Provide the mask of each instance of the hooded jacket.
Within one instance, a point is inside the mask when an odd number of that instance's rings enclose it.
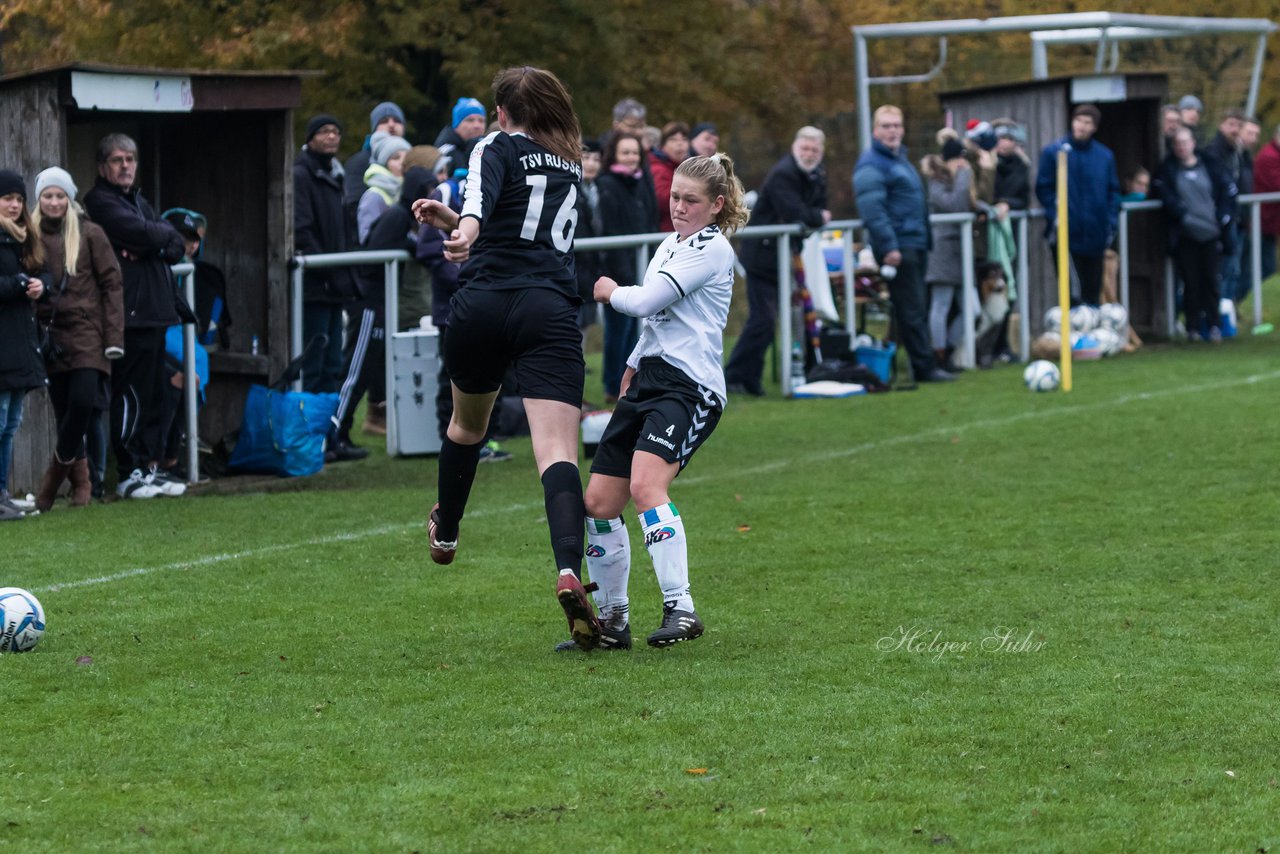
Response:
[[[37,309],[41,323],[52,323],[51,334],[58,353],[47,360],[47,368],[50,375],[86,367],[110,374],[111,366],[104,352],[109,347],[124,348],[124,319],[121,270],[107,237],[99,226],[82,218],[80,224],[80,244],[76,274],[65,274],[65,250],[61,221],[41,220],[41,237],[54,284],[49,298],[39,302]]]
[[[348,231],[342,208],[343,168],[336,158],[323,157],[304,147],[295,160],[293,169],[294,189],[294,221],[295,253],[306,255],[349,251]],[[355,278],[351,268],[305,269],[303,283],[304,301],[314,303],[343,303],[355,298],[357,293]]]
[[[1214,203],[1214,215],[1220,229],[1219,239],[1224,254],[1231,255],[1235,249],[1234,230],[1230,228],[1234,218],[1238,189],[1228,173],[1218,161],[1198,147],[1194,152],[1200,166],[1205,169],[1211,183]],[[1161,164],[1153,189],[1154,194],[1162,200],[1168,234],[1168,249],[1171,254],[1175,251],[1182,234],[1187,209],[1177,184],[1180,163],[1175,155],[1169,153]]]
[[[1063,147],[1067,148],[1069,231],[1069,248],[1071,252],[1089,256],[1102,256],[1118,228],[1119,200],[1120,191],[1114,156],[1108,147],[1092,138],[1085,142],[1077,142],[1068,134],[1043,148],[1039,162],[1035,190],[1037,198],[1045,210],[1046,238],[1053,240],[1057,227],[1056,188],[1057,154]]]
[[[177,307],[178,291],[169,266],[183,260],[185,247],[182,237],[168,222],[161,220],[135,187],[127,191],[99,177],[94,186],[82,199],[87,216],[102,229],[116,254],[122,277],[125,329],[165,327],[181,322]]]
[[[365,246],[368,250],[404,250],[413,255],[417,249],[419,225],[412,213],[412,205],[417,199],[424,198],[432,188],[433,177],[429,171],[421,167],[413,167],[406,172],[403,183],[403,191],[399,200],[380,215],[371,226]],[[385,266],[380,264],[357,267],[362,298],[372,303],[385,300]]]
[[[21,264],[22,245],[4,228],[0,228],[0,391],[30,390],[45,385],[45,374],[39,349],[37,330],[32,303],[27,297]],[[48,288],[49,278],[46,274],[38,276]]]

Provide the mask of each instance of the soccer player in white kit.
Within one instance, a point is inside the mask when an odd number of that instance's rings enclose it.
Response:
[[[597,281],[593,297],[622,313],[643,318],[641,337],[628,360],[622,383],[622,395],[598,446],[585,496],[587,516],[587,566],[600,612],[602,649],[628,649],[631,645],[627,588],[630,564],[629,542],[622,515],[629,500],[633,500],[664,599],[661,626],[646,639],[651,646],[662,647],[699,637],[704,629],[689,592],[687,546],[683,519],[669,495],[670,485],[717,424],[727,399],[722,364],[723,340],[734,280],[734,252],[726,236],[744,224],[749,215],[731,159],[720,153],[684,160],[675,172],[669,201],[675,232],[660,244],[640,286],[624,287],[604,276]]]

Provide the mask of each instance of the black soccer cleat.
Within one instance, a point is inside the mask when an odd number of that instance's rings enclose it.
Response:
[[[698,638],[704,633],[704,626],[695,612],[676,610],[673,603],[664,603],[662,623],[660,628],[648,636],[647,643],[653,647],[667,647],[680,642]]]
[[[601,634],[596,649],[608,651],[630,650],[632,646],[631,630],[628,624],[624,624],[620,629],[611,626],[608,621],[601,621]],[[582,649],[575,640],[567,640],[555,645],[555,652],[575,651]]]

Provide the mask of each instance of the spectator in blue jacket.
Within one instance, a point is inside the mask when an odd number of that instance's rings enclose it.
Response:
[[[1057,153],[1064,148],[1068,151],[1067,165],[1069,237],[1069,249],[1073,266],[1080,284],[1080,302],[1094,306],[1100,305],[1105,252],[1117,230],[1120,191],[1114,155],[1107,147],[1093,138],[1100,124],[1101,112],[1094,104],[1080,104],[1072,111],[1071,133],[1047,145],[1041,153],[1036,182],[1036,195],[1045,211],[1047,238],[1056,256],[1057,214]]]
[[[853,186],[859,212],[869,231],[871,247],[878,264],[895,272],[885,271],[900,341],[908,353],[913,375],[917,381],[941,382],[954,380],[955,376],[938,365],[929,340],[927,321],[926,261],[931,241],[925,190],[920,176],[910,162],[907,149],[902,144],[905,129],[902,110],[894,105],[883,105],[874,112],[871,145],[859,158],[854,171]]]

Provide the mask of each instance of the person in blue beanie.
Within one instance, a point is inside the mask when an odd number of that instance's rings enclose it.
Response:
[[[452,109],[451,124],[441,130],[434,142],[442,157],[449,157],[452,166],[451,174],[445,177],[464,178],[472,148],[485,134],[487,125],[485,107],[479,100],[471,97],[460,97]]]

